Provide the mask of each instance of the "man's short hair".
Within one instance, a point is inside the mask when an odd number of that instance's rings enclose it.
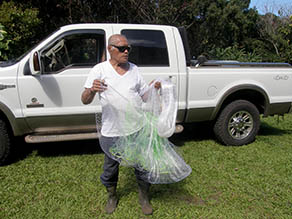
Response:
[[[108,41],[108,45],[116,45],[120,40],[120,38],[123,38],[127,40],[128,41],[126,37],[126,36],[119,34],[115,34],[111,36],[110,37]]]

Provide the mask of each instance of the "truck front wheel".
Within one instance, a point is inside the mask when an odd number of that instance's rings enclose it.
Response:
[[[255,105],[248,101],[244,100],[237,100],[232,102],[225,107],[222,111],[218,117],[214,126],[214,131],[215,135],[219,141],[226,145],[230,145],[239,146],[248,144],[254,141],[260,126],[260,119],[259,112]]]
[[[11,144],[10,137],[8,132],[7,127],[4,121],[0,119],[0,167],[6,161],[10,152],[10,148]]]

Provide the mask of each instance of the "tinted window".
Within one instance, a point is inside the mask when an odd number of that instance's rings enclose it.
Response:
[[[149,30],[122,30],[122,34],[126,36],[129,42],[132,47],[132,50],[129,57],[129,61],[134,63],[139,66],[169,66],[169,60],[167,47],[165,37],[163,31]]]
[[[104,55],[105,43],[104,38],[104,34],[92,33],[80,33],[72,34],[72,33],[62,37],[52,44],[41,53],[42,66],[44,70],[44,73],[55,73],[69,67],[80,66],[78,67],[87,66],[93,66],[98,63],[105,59]]]

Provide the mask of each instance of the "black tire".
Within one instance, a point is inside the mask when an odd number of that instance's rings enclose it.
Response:
[[[7,128],[6,123],[4,121],[0,119],[0,166],[4,164],[7,160],[9,153],[10,155],[11,145],[11,141]]]
[[[232,102],[225,107],[221,112],[217,119],[213,128],[216,138],[222,143],[226,145],[240,146],[248,144],[254,141],[259,129],[260,125],[260,117],[259,112],[255,105],[248,101],[244,100],[237,100]]]

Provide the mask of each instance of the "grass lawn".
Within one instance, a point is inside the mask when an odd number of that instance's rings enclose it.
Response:
[[[203,218],[292,218],[292,115],[286,115],[284,120],[271,117],[263,119],[260,131],[255,142],[249,145],[240,147],[228,147],[218,144],[215,140],[209,127],[198,124],[186,127],[185,131],[172,137],[171,141],[179,147],[183,157],[193,170],[190,176],[179,183],[164,185],[153,185],[151,189],[152,203],[154,210],[153,216],[143,216],[138,201],[137,189],[133,169],[121,167],[118,187],[119,205],[115,212],[111,215],[106,215],[104,209],[106,201],[106,191],[98,179],[102,171],[103,155],[96,141],[86,141],[40,144],[33,145],[22,143],[18,143],[22,150],[11,164],[0,167],[0,218],[19,218],[23,219],[54,218]]]

